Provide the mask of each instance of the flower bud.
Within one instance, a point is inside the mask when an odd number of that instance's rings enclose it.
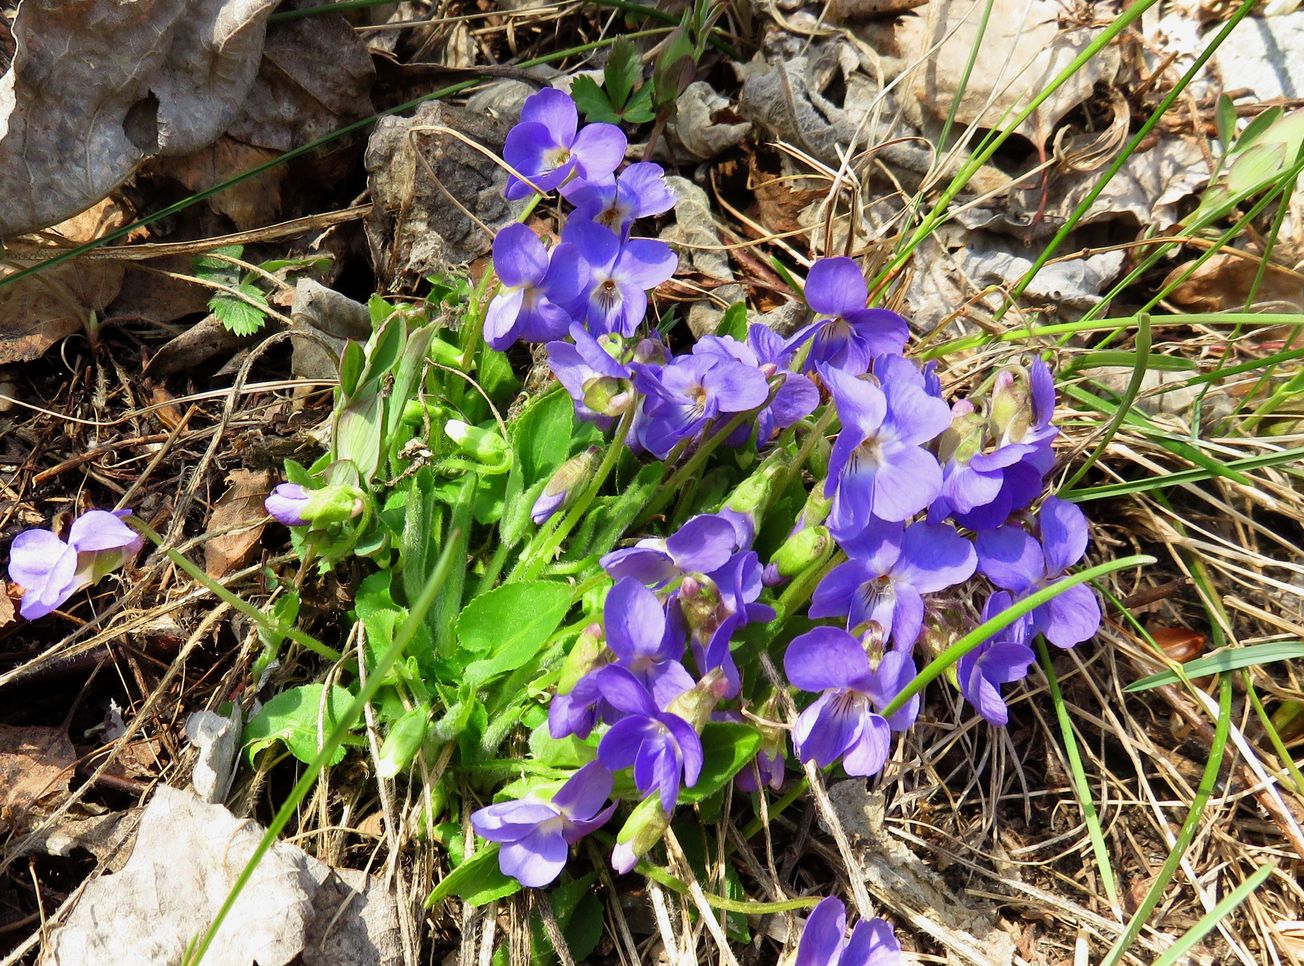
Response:
[[[813,567],[821,565],[828,560],[834,549],[834,543],[828,528],[822,525],[806,527],[789,536],[773,555],[770,562],[776,569],[779,576],[785,579],[791,579]]]
[[[582,630],[566,657],[561,670],[557,685],[557,694],[562,695],[568,694],[573,690],[580,679],[608,662],[608,653],[606,648],[602,626],[595,621]]]
[[[611,377],[601,376],[587,380],[583,385],[583,403],[587,408],[600,415],[610,417],[620,416],[628,407],[633,397],[631,386],[628,381]]]
[[[1009,366],[997,374],[991,396],[989,420],[995,434],[1005,442],[1016,442],[1022,439],[1032,424],[1033,420],[1031,390],[1027,372],[1020,366]]]
[[[360,515],[365,510],[365,494],[359,488],[346,484],[335,484],[311,490],[295,483],[281,483],[265,499],[265,509],[277,521],[287,526],[308,526],[319,529],[344,522]]]
[[[593,475],[600,461],[600,450],[596,447],[589,448],[564,462],[555,472],[536,501],[531,512],[532,521],[537,525],[541,525],[555,513],[571,504],[583,488],[585,482]]]
[[[690,689],[681,693],[667,706],[667,711],[678,716],[688,723],[700,734],[703,730],[717,704],[722,700],[729,687],[729,683],[722,668],[717,667],[710,670]]]
[[[679,598],[680,610],[694,640],[707,641],[719,626],[729,615],[718,587],[711,578],[703,574],[691,574],[684,577],[679,588]]]
[[[448,419],[448,410],[440,404],[435,402],[423,402],[419,400],[410,400],[403,405],[402,420],[408,426],[423,426],[427,418],[438,424]]]
[[[463,453],[490,467],[502,466],[509,461],[509,447],[505,440],[496,432],[471,425],[459,419],[450,419],[445,423],[444,432]]]
[[[424,742],[430,721],[430,707],[422,703],[401,716],[391,727],[381,747],[377,762],[377,774],[379,778],[390,779],[407,769]]]
[[[659,794],[653,793],[636,806],[617,835],[616,844],[612,854],[612,865],[618,873],[624,874],[633,870],[640,858],[661,841],[669,824],[669,817],[662,807]]]
[[[965,465],[982,449],[986,427],[986,420],[977,411],[973,403],[965,398],[956,402],[952,408],[952,420],[950,425],[938,439],[938,459],[942,464],[951,463]]]
[[[770,499],[773,483],[787,468],[787,458],[777,457],[772,460],[767,460],[760,470],[744,479],[734,490],[725,502],[725,507],[740,513],[750,515],[754,521],[759,514],[763,514]]]

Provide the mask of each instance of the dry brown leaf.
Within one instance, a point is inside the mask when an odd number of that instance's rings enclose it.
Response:
[[[1174,289],[1168,298],[1175,304],[1194,312],[1222,312],[1243,310],[1260,269],[1260,258],[1223,253],[1214,256],[1194,270],[1193,274]],[[1278,312],[1304,312],[1304,275],[1270,264],[1258,287],[1252,305],[1269,308]],[[1191,269],[1192,261],[1174,268],[1164,283],[1164,287]]]
[[[911,52],[910,60],[918,58],[926,64],[915,76],[914,92],[922,104],[939,118],[948,116],[962,78],[968,78],[954,119],[961,124],[977,123],[985,127],[995,127],[1007,111],[1023,108],[1094,39],[1096,31],[1084,29],[1059,30],[1060,3],[1050,0],[995,0],[973,72],[965,72],[981,24],[973,0],[934,0],[928,6],[928,30],[916,32],[922,48]],[[1121,61],[1116,47],[1107,46],[1056,91],[1016,130],[1037,144],[1044,144],[1058,121],[1091,96],[1097,84],[1113,82]],[[934,54],[929,52],[934,44],[941,44]]]
[[[204,804],[191,794],[160,785],[143,814],[130,858],[120,871],[91,881],[64,922],[49,933],[40,964],[128,963],[140,966],[179,963],[188,943],[206,930],[257,846],[264,830],[251,821],[237,819],[221,806]],[[257,863],[205,957],[205,966],[277,966],[300,961],[307,964],[365,963],[383,966],[401,964],[396,906],[381,880],[350,869],[333,869],[285,841],[277,841]]]
[[[5,583],[0,594],[0,627],[3,627],[13,622],[16,618],[15,600],[9,594],[8,589],[9,585]]]
[[[266,515],[263,504],[272,484],[272,473],[265,470],[235,470],[227,476],[229,487],[211,511],[206,530],[219,534],[205,542],[204,549],[206,574],[214,578],[219,578],[247,563],[262,536]]]
[[[279,151],[252,146],[223,135],[212,144],[181,158],[167,159],[157,170],[174,178],[193,192],[200,192],[279,156]],[[212,197],[207,202],[212,209],[227,216],[241,231],[263,226],[278,217],[281,204],[281,188],[285,173],[285,166],[277,166],[255,177],[243,180]]]
[[[0,726],[0,812],[26,810],[48,796],[68,791],[76,756],[74,749],[65,731],[59,728]]]
[[[278,0],[137,0],[131,3],[104,3],[99,0],[23,0],[12,26],[18,51],[0,89],[0,218],[0,236],[6,237],[51,225],[78,213],[117,188],[147,157],[190,154],[210,143],[230,125],[246,102],[259,68],[266,18]]]
[[[39,357],[55,342],[82,329],[93,313],[98,314],[115,299],[121,290],[125,269],[123,263],[101,260],[92,262],[64,263],[0,289],[0,364],[25,361]],[[114,201],[105,199],[54,227],[51,231],[73,243],[84,242],[126,224],[130,216]],[[31,263],[14,260],[14,268],[23,268]]]

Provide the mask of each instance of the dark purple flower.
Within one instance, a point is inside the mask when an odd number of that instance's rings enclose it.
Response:
[[[601,427],[608,427],[632,402],[632,372],[603,347],[619,337],[607,336],[596,339],[577,322],[570,326],[571,343],[560,341],[548,342],[547,347],[549,366],[573,399],[576,415]]]
[[[838,538],[861,532],[873,517],[892,522],[903,521],[927,506],[941,489],[941,470],[935,457],[921,446],[945,430],[949,423],[948,406],[912,380],[894,374],[880,386],[833,368],[820,370],[832,392],[842,428],[831,450],[825,493],[834,499],[828,525]]]
[[[24,588],[19,612],[26,620],[34,620],[52,612],[79,590],[93,585],[136,553],[143,544],[142,537],[122,522],[131,510],[109,511],[91,510],[72,521],[66,542],[50,530],[30,529],[19,533],[12,541],[8,569],[10,579]]]
[[[961,658],[957,666],[957,677],[962,694],[988,722],[996,726],[1004,726],[1008,719],[1008,710],[1000,690],[1001,685],[1021,680],[1034,660],[1034,653],[1025,642],[1029,623],[1025,615]],[[1012,606],[1013,600],[1007,592],[999,591],[990,595],[981,617],[984,623]]]
[[[602,738],[598,747],[599,759],[613,771],[633,766],[633,777],[640,794],[648,795],[655,789],[659,794],[662,807],[667,814],[672,811],[677,801],[681,783],[690,787],[697,782],[703,763],[703,752],[700,738],[694,728],[678,715],[658,708],[651,695],[631,672],[617,666],[610,666],[598,672],[598,683],[605,700],[623,715]]]
[[[789,371],[789,366],[796,351],[775,332],[764,324],[753,324],[748,328],[747,345],[755,355],[763,374],[779,373],[783,379],[770,403],[758,416],[758,444],[764,444],[779,432],[811,413],[819,405],[819,390],[807,376]]]
[[[649,587],[662,587],[688,573],[708,573],[723,567],[740,547],[739,535],[733,521],[719,514],[702,514],[689,519],[673,535],[665,539],[649,538],[638,541],[635,546],[610,552],[601,558],[600,565],[616,580],[631,576]]]
[[[876,918],[858,923],[847,937],[846,932],[847,923],[844,903],[835,897],[827,897],[818,904],[807,919],[799,944],[794,966],[899,966],[901,948],[889,924],[884,920]]]
[[[493,349],[505,350],[517,341],[539,342],[564,337],[571,322],[570,313],[562,306],[574,303],[587,277],[587,269],[572,246],[560,245],[553,251],[551,260],[541,240],[526,225],[513,223],[500,230],[493,241],[493,264],[503,286],[487,308],[484,325],[484,339]]]
[[[814,760],[821,768],[841,759],[847,775],[870,776],[880,772],[890,751],[890,731],[907,729],[918,714],[918,694],[888,720],[874,710],[885,706],[916,676],[913,661],[905,652],[890,651],[882,655],[878,668],[872,669],[862,644],[842,628],[821,626],[796,637],[785,652],[784,665],[788,680],[799,689],[823,694],[800,714],[792,732],[796,753],[802,761]]]
[[[520,122],[509,131],[504,144],[503,158],[509,165],[543,191],[549,191],[559,186],[573,174],[586,180],[599,181],[610,176],[623,160],[627,142],[624,133],[614,125],[603,123],[590,124],[578,131],[578,111],[570,96],[560,91],[549,88],[537,92],[526,99],[522,109]],[[529,196],[534,188],[512,175],[507,182],[504,195],[514,201]]]
[[[306,509],[309,499],[309,491],[299,484],[289,483],[282,483],[277,485],[265,500],[264,505],[268,514],[285,526],[306,526],[308,522],[301,514]]]
[[[788,344],[794,348],[810,340],[810,350],[806,360],[806,370],[812,371],[821,366],[829,366],[857,375],[868,371],[874,357],[888,353],[901,353],[908,338],[909,329],[905,319],[896,313],[883,309],[866,309],[868,288],[862,273],[850,257],[821,258],[810,269],[805,288],[806,301],[819,318],[792,337]]]
[[[635,219],[663,213],[675,205],[675,197],[666,184],[664,171],[660,165],[648,162],[640,162],[630,165],[609,183],[595,183],[590,181],[574,182],[562,189],[562,194],[576,206],[567,223],[566,232],[574,225],[584,222],[594,223],[607,229],[623,239],[627,239]]]
[[[755,409],[766,403],[770,393],[768,382],[758,369],[729,358],[707,353],[677,357],[661,367],[635,365],[635,384],[646,396],[641,419],[636,428],[638,440],[643,447],[660,458],[665,458],[679,441],[697,436],[717,417],[733,415]]]
[[[890,641],[896,650],[909,650],[921,632],[924,611],[923,594],[934,593],[967,580],[974,572],[978,560],[973,545],[949,526],[919,522],[909,525],[875,522],[856,537],[841,543],[850,560],[834,568],[823,580],[812,595],[809,614],[817,618],[846,616],[848,630],[858,634],[862,625],[871,621],[883,641]]]
[[[1040,542],[1015,523],[979,533],[977,543],[979,570],[998,587],[1012,592],[1017,597],[1024,597],[1056,581],[1084,555],[1088,539],[1087,521],[1081,510],[1073,504],[1051,496],[1044,502],[1036,518],[1041,537]],[[1097,599],[1088,586],[1080,584],[1068,589],[1030,613],[1032,633],[1042,633],[1056,647],[1069,648],[1092,637],[1100,628],[1101,612]]]
[[[599,762],[591,762],[577,771],[549,801],[531,798],[490,805],[473,813],[471,819],[475,832],[486,840],[502,843],[499,853],[499,865],[503,874],[516,879],[524,886],[537,888],[548,885],[559,876],[564,866],[570,846],[608,821],[615,809],[615,802],[603,808],[612,790],[613,778],[610,771]]]
[[[647,310],[647,292],[671,277],[678,263],[677,257],[665,243],[651,239],[633,238],[624,241],[602,226],[589,222],[578,222],[571,226],[565,235],[587,267],[587,277],[572,307],[577,318],[584,317],[592,334],[614,333],[628,337],[635,334]]]

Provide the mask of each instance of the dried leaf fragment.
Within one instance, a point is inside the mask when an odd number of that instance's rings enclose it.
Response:
[[[272,485],[272,473],[265,470],[236,470],[227,476],[228,488],[211,512],[207,526],[208,531],[217,534],[205,543],[205,570],[210,577],[219,578],[239,568],[248,562],[263,533],[266,517],[263,502]]]

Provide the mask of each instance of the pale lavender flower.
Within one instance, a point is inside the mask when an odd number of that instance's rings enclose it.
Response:
[[[924,613],[923,594],[934,593],[967,580],[973,574],[978,560],[973,545],[948,525],[921,523],[909,525],[875,522],[858,536],[841,542],[850,559],[831,570],[814,591],[809,610],[810,617],[846,617],[848,630],[855,632],[864,624],[873,623],[884,641],[890,641],[895,649],[911,649],[921,632]]]
[[[1059,580],[1068,569],[1083,557],[1088,540],[1088,525],[1084,514],[1074,504],[1052,497],[1044,502],[1035,519],[1041,536],[1040,542],[1015,523],[979,533],[977,541],[979,570],[998,587],[1012,592],[1017,598],[1026,596]],[[1095,635],[1102,621],[1098,600],[1088,586],[1080,584],[1067,589],[1030,613],[1032,632],[1041,634],[1056,647],[1069,648]]]
[[[309,491],[301,485],[293,483],[282,483],[277,485],[265,500],[264,505],[268,514],[285,526],[303,526],[309,522],[301,515],[309,503]]]
[[[500,843],[499,865],[503,874],[516,879],[526,887],[544,887],[557,879],[565,864],[570,846],[608,821],[615,809],[615,803],[603,807],[611,793],[613,782],[612,773],[599,762],[591,762],[577,771],[549,801],[533,797],[486,806],[472,814],[471,820],[476,833],[486,840]]]
[[[689,519],[669,539],[647,538],[638,541],[635,546],[610,552],[601,558],[600,565],[616,580],[631,576],[649,587],[662,587],[688,573],[710,573],[723,567],[740,547],[739,533],[732,520],[720,514],[702,514]]]
[[[596,340],[581,324],[573,323],[569,330],[572,342],[554,341],[547,344],[549,366],[573,399],[576,415],[603,428],[608,428],[633,400],[632,373],[629,367],[618,361],[606,347],[612,340],[619,341],[619,337],[606,335]]]
[[[884,920],[876,918],[859,922],[847,937],[846,911],[843,902],[835,897],[827,897],[818,904],[807,919],[799,944],[794,966],[899,966],[901,948],[889,924]]]
[[[632,238],[625,241],[601,226],[588,222],[577,222],[567,231],[566,238],[587,267],[587,277],[574,304],[575,317],[586,319],[590,331],[595,335],[614,333],[628,337],[635,334],[647,311],[647,292],[671,277],[678,263],[677,257],[665,243],[650,239]]]
[[[957,676],[961,692],[985,720],[996,726],[1004,726],[1008,719],[1008,710],[1000,689],[1002,685],[1023,679],[1034,660],[1033,650],[1026,644],[1029,622],[1025,615],[962,657],[957,666]],[[982,614],[982,621],[986,622],[1012,606],[1013,600],[1008,592],[998,591],[989,597]]]
[[[796,334],[789,342],[790,347],[797,347],[810,340],[810,349],[805,368],[812,371],[821,366],[829,366],[857,375],[868,371],[874,357],[888,353],[901,353],[910,331],[905,319],[896,313],[883,309],[866,309],[868,288],[862,273],[850,257],[821,258],[810,269],[805,288],[806,301],[819,317]]]
[[[50,530],[32,529],[21,532],[12,541],[8,570],[10,579],[24,588],[19,613],[28,621],[50,614],[78,591],[92,585],[133,556],[143,544],[142,537],[122,522],[122,518],[130,515],[130,510],[108,511],[91,510],[81,515],[71,523],[66,543]]]
[[[871,669],[865,649],[857,639],[841,628],[819,626],[795,638],[785,652],[784,665],[788,681],[801,690],[823,693],[800,714],[793,730],[794,745],[800,761],[813,761],[822,768],[841,759],[846,773],[857,777],[877,774],[886,762],[890,750],[890,732],[906,730],[917,716],[920,701],[917,694],[889,720],[878,713],[916,676],[913,660],[904,652],[890,651],[882,655],[878,668]]]
[[[573,175],[586,180],[600,181],[610,176],[623,160],[627,142],[624,133],[615,125],[604,123],[589,124],[578,130],[578,110],[570,96],[560,91],[549,88],[537,92],[525,100],[519,123],[508,132],[503,149],[503,159],[541,190],[548,191],[558,187]],[[508,179],[504,193],[508,199],[515,200],[529,196],[534,189],[513,175]]]
[[[874,517],[891,522],[904,521],[931,503],[941,488],[941,470],[935,457],[922,447],[947,428],[950,420],[947,405],[924,389],[922,377],[917,382],[893,369],[881,387],[832,367],[820,370],[832,392],[842,428],[831,450],[825,493],[833,499],[829,525],[835,536],[841,538],[858,534]]]
[[[622,239],[627,239],[634,221],[639,218],[663,213],[674,206],[675,198],[666,183],[664,171],[660,165],[647,161],[630,165],[608,183],[595,183],[591,181],[572,182],[561,191],[575,206],[562,235],[572,230],[572,226],[585,222],[597,224],[609,230]]]
[[[690,787],[697,782],[703,763],[703,751],[700,738],[692,726],[678,715],[658,708],[652,696],[631,672],[616,666],[609,666],[597,672],[597,680],[604,699],[622,715],[602,738],[598,747],[599,759],[613,771],[633,766],[633,777],[640,794],[647,795],[656,790],[667,815],[674,809],[682,784]]]
[[[646,395],[641,419],[636,428],[639,444],[659,458],[665,458],[680,440],[694,438],[718,417],[726,417],[758,408],[767,402],[770,390],[765,376],[758,369],[729,358],[704,353],[676,357],[661,367],[635,365],[635,386]]]

